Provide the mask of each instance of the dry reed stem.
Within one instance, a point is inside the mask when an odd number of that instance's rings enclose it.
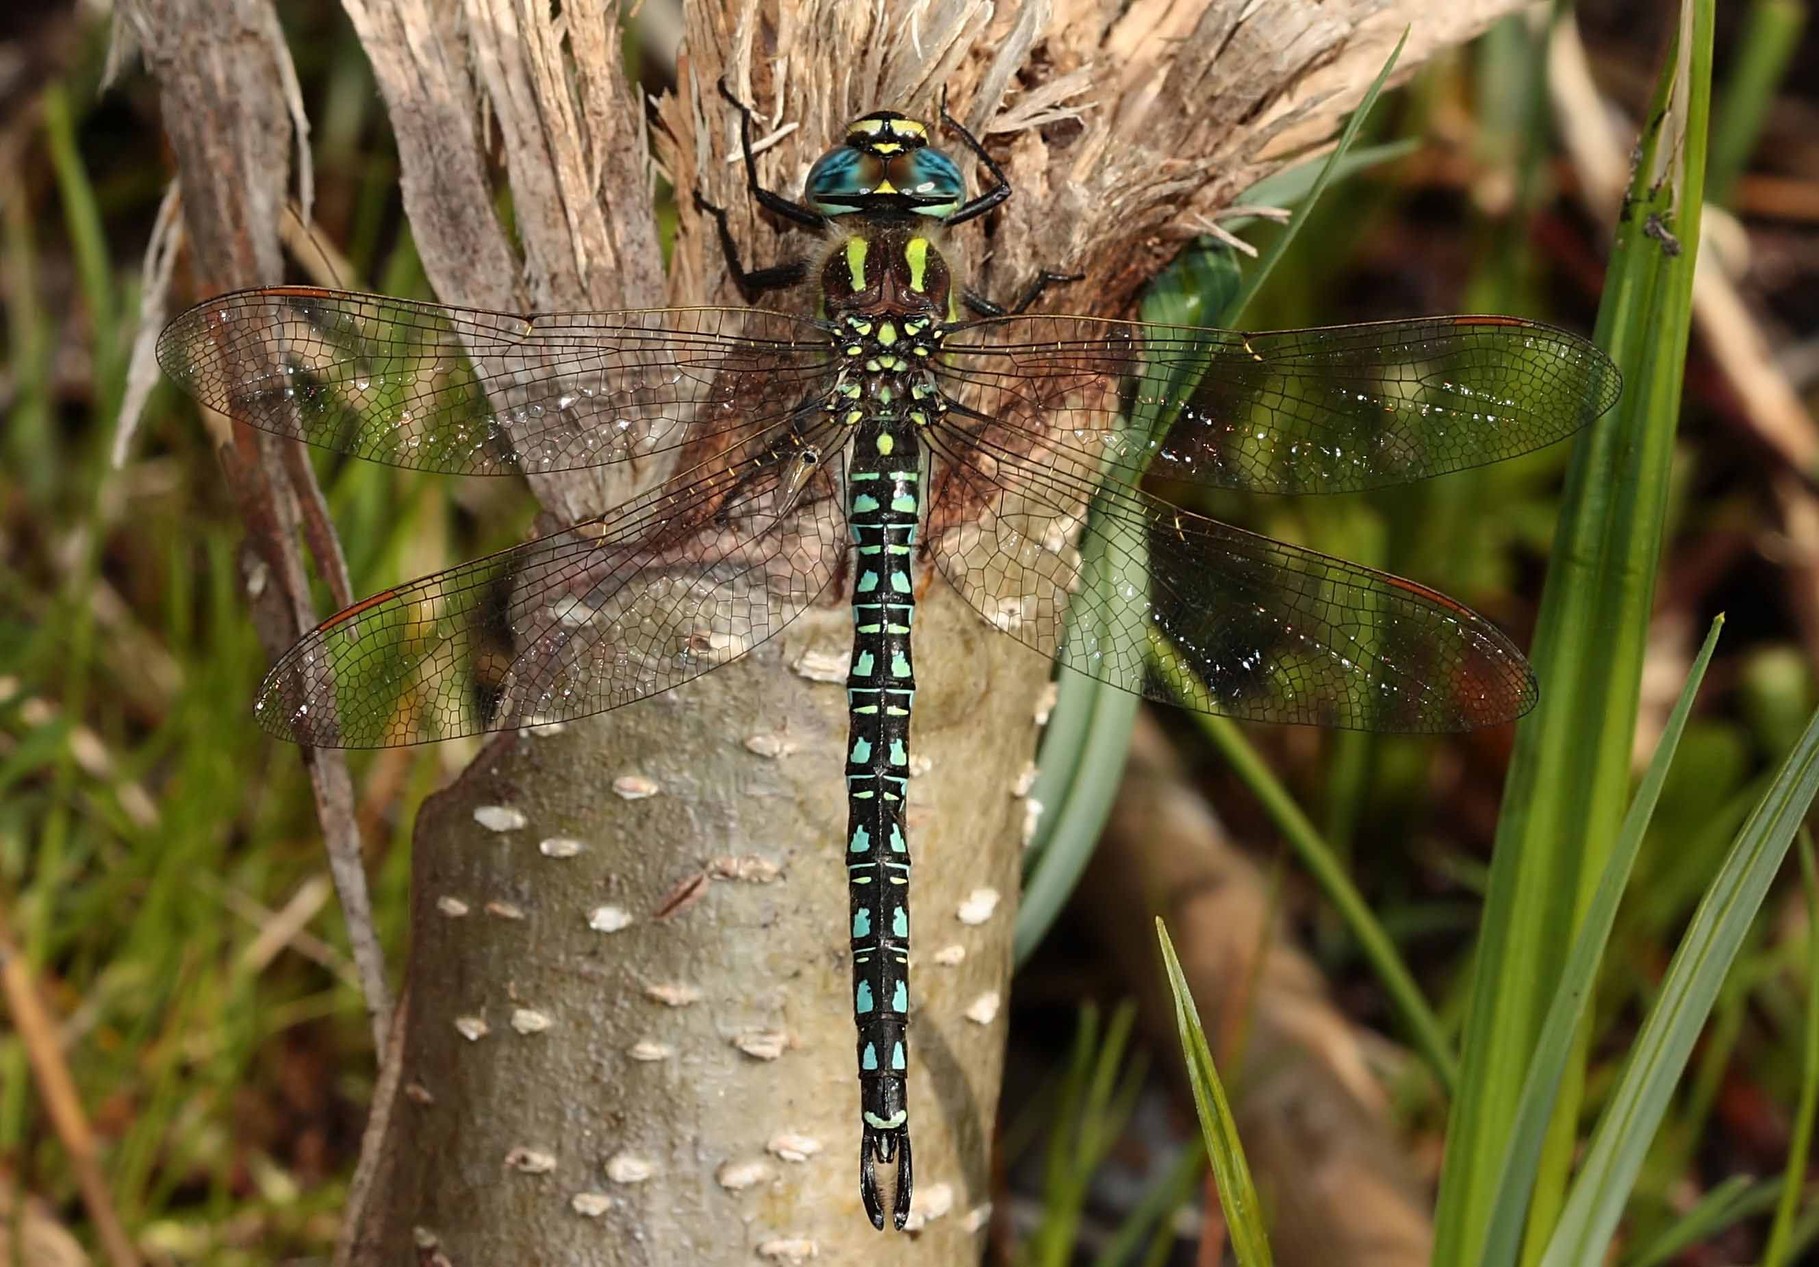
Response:
[[[57,1033],[57,1027],[41,999],[31,969],[14,942],[4,911],[0,911],[0,994],[28,1060],[40,1101],[66,1154],[90,1222],[111,1267],[135,1267],[141,1261],[122,1224],[99,1160],[99,1151]]]

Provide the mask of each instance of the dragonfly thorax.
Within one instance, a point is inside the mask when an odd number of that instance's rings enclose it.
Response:
[[[951,269],[926,227],[907,217],[865,221],[865,231],[839,235],[831,245],[822,267],[822,301],[839,367],[824,407],[843,425],[856,426],[864,420],[898,420],[924,427],[939,416],[944,398],[935,386],[932,372],[948,330],[953,293]]]
[[[955,317],[953,272],[928,227],[910,218],[882,213],[862,223],[861,230],[837,235],[822,263],[819,279],[823,307],[828,317],[839,320],[848,314],[906,318],[928,316],[936,323]]]

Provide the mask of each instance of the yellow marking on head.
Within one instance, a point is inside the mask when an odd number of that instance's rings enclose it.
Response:
[[[916,237],[910,239],[905,248],[905,258],[910,270],[910,285],[912,290],[919,293],[924,291],[930,243],[926,238]]]
[[[855,121],[849,125],[848,135],[861,135],[872,136],[884,131],[888,125],[888,120],[868,116]]]
[[[865,238],[856,236],[848,239],[846,245],[846,257],[854,293],[863,292],[866,288],[865,265],[870,245]]]
[[[914,136],[926,136],[927,131],[926,126],[917,120],[909,119],[897,119],[892,121],[895,130]]]
[[[872,192],[879,194],[894,194],[898,192],[889,180],[881,180],[874,188]]]
[[[877,435],[877,451],[881,454],[887,456],[891,454],[894,448],[894,438],[888,432]]]
[[[876,141],[872,146],[873,151],[880,154],[893,154],[901,151],[903,147],[900,142],[892,141]]]

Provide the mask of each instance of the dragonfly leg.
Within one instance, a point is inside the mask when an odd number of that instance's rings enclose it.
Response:
[[[721,95],[739,111],[741,124],[741,145],[749,193],[762,206],[776,214],[803,227],[819,229],[827,223],[826,217],[814,209],[763,187],[759,181],[752,146],[752,109],[734,94],[723,77],[718,84]]]
[[[977,315],[987,317],[1021,314],[1028,310],[1046,290],[1051,285],[1082,280],[1085,275],[1078,273],[1060,273],[1045,269],[1041,271],[1013,304],[1007,307],[971,291],[963,292],[963,301],[969,309]]]
[[[945,218],[945,224],[954,225],[972,219],[994,208],[1009,198],[1013,190],[1004,171],[974,135],[948,112],[944,88],[939,109],[941,121],[955,133],[986,169],[993,179],[993,185]]]
[[[724,258],[733,281],[746,301],[751,303],[764,294],[793,287],[801,283],[807,275],[807,263],[801,260],[748,271],[742,266],[737,243],[731,231],[725,210],[709,201],[697,192],[695,199],[697,210],[712,217],[715,221]]]

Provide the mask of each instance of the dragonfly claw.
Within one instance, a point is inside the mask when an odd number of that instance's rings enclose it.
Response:
[[[860,1184],[865,1209],[874,1227],[882,1231],[885,1225],[885,1208],[879,1192],[876,1167],[896,1161],[896,1176],[891,1207],[892,1223],[895,1230],[903,1230],[907,1222],[912,1198],[913,1182],[910,1141],[907,1131],[901,1128],[887,1132],[877,1130],[868,1124],[864,1127],[861,1144]]]

